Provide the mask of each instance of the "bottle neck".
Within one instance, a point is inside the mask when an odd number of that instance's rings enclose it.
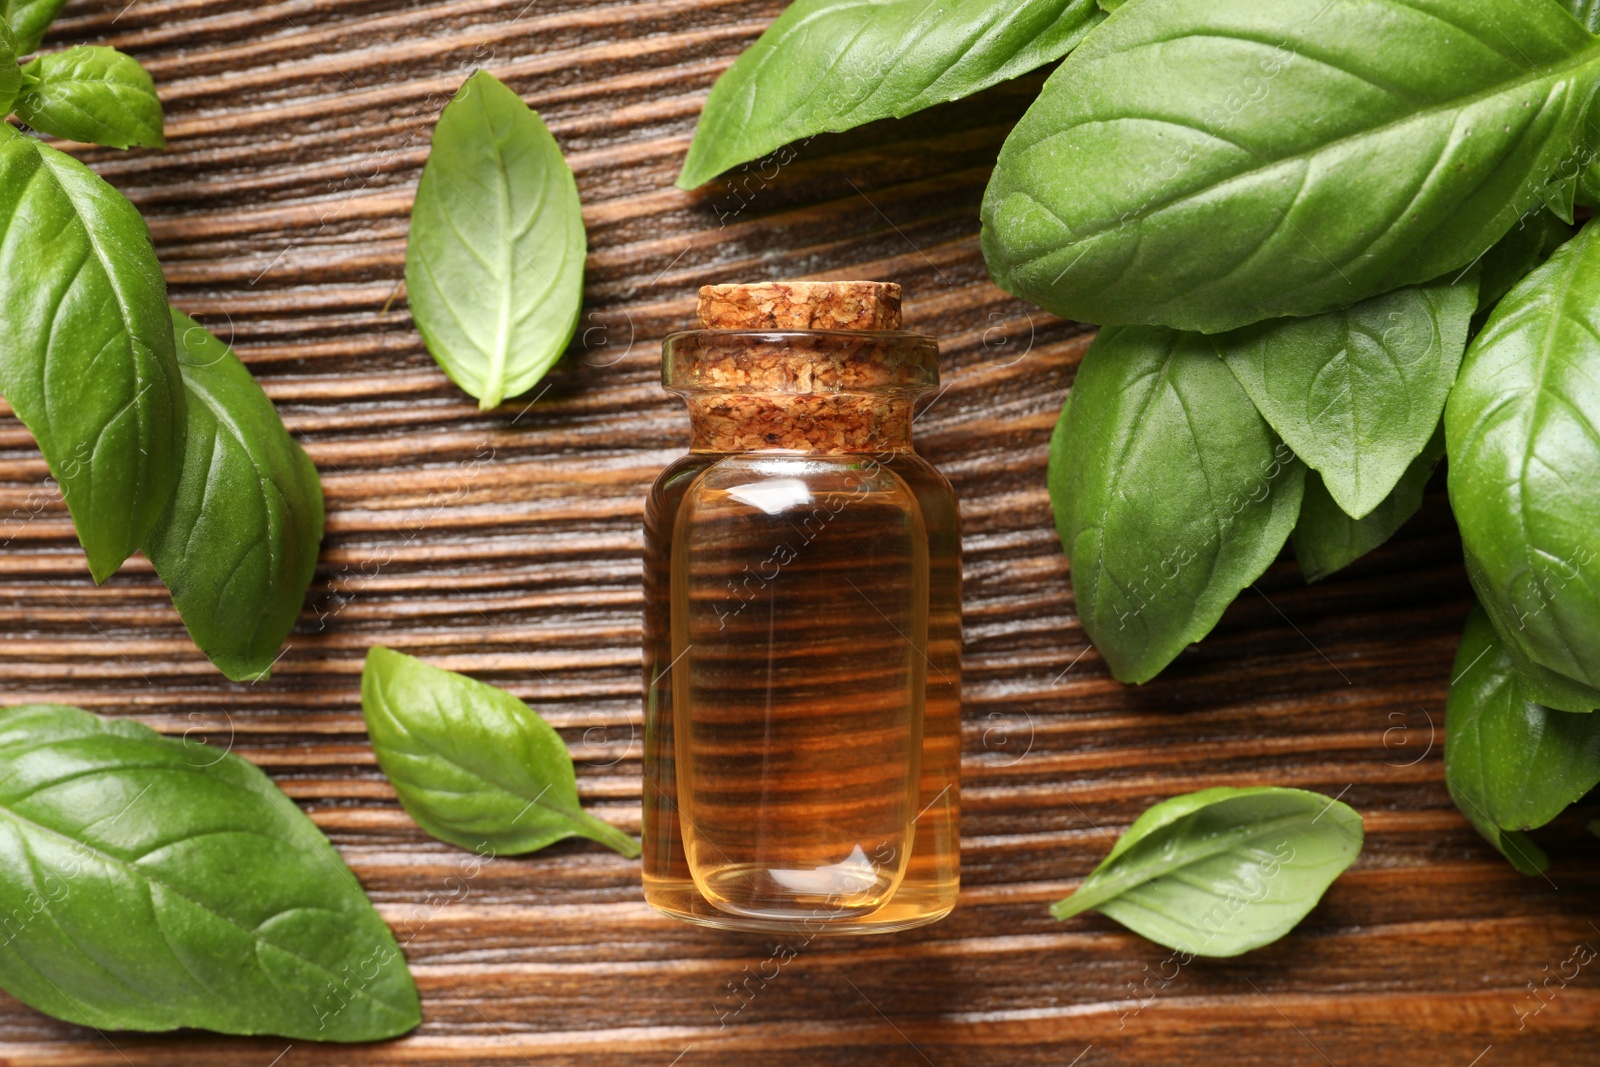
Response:
[[[685,394],[691,425],[691,450],[698,452],[733,453],[776,451],[826,454],[911,452],[913,394],[892,392],[869,394],[833,393],[787,394],[691,393]]]

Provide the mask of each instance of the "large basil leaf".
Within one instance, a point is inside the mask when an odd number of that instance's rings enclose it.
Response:
[[[1292,536],[1293,549],[1307,583],[1314,582],[1335,573],[1387,541],[1420,508],[1427,483],[1446,449],[1441,425],[1423,451],[1414,459],[1391,492],[1377,507],[1358,520],[1343,512],[1315,471],[1308,472],[1300,515]]]
[[[1100,323],[1152,323],[1216,333],[1278,316],[1317,314],[1466,266],[1494,244],[1527,209],[1558,193],[1544,186],[1570,149],[1600,73],[1600,43],[1551,0],[1193,0],[1122,4],[1062,65],[1007,140],[985,198],[983,244],[991,272],[1001,286],[1065,317]]]
[[[0,118],[9,113],[22,84],[21,73],[16,64],[17,57],[15,36],[4,20],[0,18]]]
[[[1069,559],[1079,620],[1119,680],[1140,683],[1154,676],[1186,647],[1208,633],[1241,589],[1259,577],[1276,557],[1297,522],[1305,469],[1257,413],[1236,379],[1216,357],[1207,337],[1150,327],[1103,329],[1084,357],[1052,439],[1048,481],[1059,534]]]
[[[64,494],[95,581],[104,581],[144,542],[177,485],[184,446],[184,396],[162,276],[143,219],[119,193],[77,161],[0,123],[0,275],[13,282],[0,288],[0,390],[32,432]]]
[[[187,394],[187,444],[180,484],[144,548],[196,644],[228,678],[238,681],[266,678],[296,620],[313,573],[323,529],[324,510],[318,472],[299,445],[289,436],[269,399],[232,351],[189,317],[173,309],[171,315],[179,346],[179,360]]]
[[[1364,831],[1360,815],[1338,800],[1298,789],[1258,788],[1215,788],[1170,799],[1147,810],[1119,839],[1108,856],[1072,895],[1052,906],[1052,915],[1060,921],[1092,908],[1151,940],[1190,955],[1227,958],[1269,944],[1286,934],[1316,905],[1333,881],[1352,863],[1363,847]]]
[[[1445,771],[1448,788],[1456,804],[1492,843],[1524,873],[1540,873],[1547,865],[1542,854],[1519,834],[1508,838],[1504,832],[1532,829],[1546,824],[1600,783],[1600,716],[1556,711],[1529,700],[1512,661],[1484,610],[1477,608],[1469,618],[1455,662],[1446,713]]]
[[[1103,16],[1093,0],[957,0],[936,5],[921,0],[796,0],[714,84],[677,184],[690,190],[739,163],[761,158],[776,148],[818,133],[843,131],[878,119],[902,117],[932,105],[964,97],[1066,55]]]
[[[505,855],[530,852],[571,836],[584,836],[631,858],[641,854],[638,841],[582,809],[577,793],[573,764],[566,747],[555,730],[521,700],[503,690],[380,646],[368,651],[362,678],[362,705],[374,751],[406,810],[430,835],[465,848]]]
[[[418,995],[393,936],[320,830],[257,768],[240,758],[163,738],[140,724],[104,719],[70,707],[34,704],[0,712],[0,909],[9,917],[0,949],[0,986],[26,1004],[61,1019],[102,1029],[169,1030],[180,1027],[326,1041],[367,1041],[403,1034],[419,1023]]]
[[[1476,308],[1477,277],[1407,288],[1363,301],[1349,308],[1309,318],[1270,321],[1215,337],[1216,348],[1263,416],[1306,465],[1319,472],[1326,489],[1346,514],[1361,519],[1386,499],[1435,432],[1466,347],[1469,322]]]
[[[65,4],[66,0],[0,0],[0,12],[17,37],[17,56],[25,56],[37,50],[46,31]]]
[[[544,123],[520,98],[486,71],[475,73],[446,107],[438,123],[413,208],[406,263],[407,294],[416,324],[431,353],[452,380],[488,409],[536,384],[559,358],[575,332],[581,305],[586,239],[574,176]]]
[[[165,147],[162,110],[151,77],[135,59],[108,47],[80,46],[38,57],[21,69],[23,88],[15,103],[17,117],[37,131],[64,138],[124,149],[136,145],[157,148]]]
[[[1565,0],[1566,5],[1590,33],[1600,32],[1600,0]]]
[[[1450,499],[1460,527],[1470,576],[1480,599],[1502,637],[1530,661],[1592,688],[1600,682],[1600,525],[1595,522],[1596,501],[1600,501],[1600,394],[1595,369],[1600,366],[1600,230],[1592,223],[1506,296],[1470,348],[1446,410]],[[1564,711],[1590,710],[1557,703]]]

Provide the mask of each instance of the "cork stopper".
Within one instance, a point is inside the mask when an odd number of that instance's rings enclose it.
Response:
[[[901,287],[894,283],[862,281],[833,282],[778,282],[705,286],[700,289],[698,311],[700,323],[706,329],[830,330],[888,332],[901,330]]]
[[[933,338],[901,333],[901,287],[893,283],[847,281],[843,282],[783,282],[706,286],[700,290],[699,317],[704,330],[670,336],[664,350],[663,383],[670,390],[684,395],[690,411],[693,449],[735,453],[769,449],[824,453],[909,450],[914,398],[937,385],[937,345]]]

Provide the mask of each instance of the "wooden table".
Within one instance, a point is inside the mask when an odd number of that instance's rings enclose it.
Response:
[[[177,304],[234,342],[324,473],[329,529],[306,613],[270,682],[230,685],[192,647],[143,559],[96,589],[28,434],[10,417],[0,424],[0,510],[40,507],[0,557],[0,677],[7,701],[64,701],[226,746],[263,766],[330,836],[401,939],[423,996],[424,1024],[401,1041],[365,1048],[192,1036],[96,1035],[0,999],[0,1062],[66,1064],[239,1064],[928,1065],[1295,1064],[1594,1065],[1600,966],[1532,1000],[1580,941],[1600,947],[1600,862],[1578,811],[1540,835],[1556,858],[1548,879],[1517,876],[1453,811],[1442,782],[1442,707],[1459,628],[1471,601],[1441,484],[1396,541],[1337,578],[1308,589],[1290,559],[1275,565],[1207,640],[1142,689],[1115,684],[1079,628],[1043,485],[1046,440],[1086,337],[990,285],[977,246],[977,206],[996,150],[1038,79],[911,118],[806,143],[795,162],[684,194],[671,186],[709,84],[784,6],[774,0],[133,0],[73,0],[49,43],[110,42],[146,62],[167,105],[170,152],[82,152],[147,215]],[[922,449],[957,485],[967,532],[964,895],[951,919],[921,932],[808,946],[771,977],[772,939],[711,933],[658,917],[641,902],[637,864],[583,842],[485,864],[418,831],[375,766],[358,707],[361,656],[379,642],[513,689],[555,724],[574,747],[585,802],[633,833],[640,823],[640,502],[653,475],[685,446],[685,417],[657,386],[659,339],[691,320],[694,288],[708,282],[809,276],[891,278],[907,286],[909,325],[942,336],[948,387],[917,424]],[[477,65],[489,66],[543,113],[575,167],[589,225],[588,307],[579,344],[542,390],[484,415],[434,367],[412,327],[400,287],[408,209],[440,104]],[[1293,936],[1239,960],[1191,963],[1161,988],[1167,952],[1094,915],[1058,924],[1047,915],[1140,810],[1172,794],[1216,784],[1296,785],[1342,796],[1366,817],[1367,850]]]

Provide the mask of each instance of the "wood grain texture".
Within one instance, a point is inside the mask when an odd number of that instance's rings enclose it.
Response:
[[[997,146],[1038,87],[1037,77],[899,122],[809,141],[784,168],[753,168],[690,194],[671,185],[711,81],[784,6],[776,0],[73,0],[46,44],[113,43],[148,64],[168,110],[170,152],[80,153],[146,212],[177,304],[237,347],[325,475],[328,534],[306,612],[270,682],[230,685],[191,647],[161,587],[142,558],[96,589],[30,436],[11,418],[0,420],[0,674],[7,702],[53,700],[127,717],[258,761],[330,836],[401,938],[423,994],[424,1025],[402,1041],[360,1048],[201,1036],[104,1035],[56,1022],[0,997],[0,1062],[55,1064],[843,1065],[1204,1064],[1593,1065],[1600,966],[1532,998],[1579,942],[1600,945],[1600,866],[1579,810],[1538,835],[1556,858],[1548,879],[1518,877],[1453,813],[1442,782],[1442,704],[1469,595],[1440,481],[1397,540],[1346,573],[1312,588],[1283,560],[1158,681],[1133,690],[1112,681],[1078,626],[1044,488],[1045,442],[1086,336],[991,287],[977,247],[977,207]],[[774,975],[770,939],[715,934],[660,918],[642,904],[636,864],[584,842],[484,864],[419,832],[375,767],[358,708],[363,651],[379,642],[510,688],[549,718],[574,748],[583,798],[601,816],[637,833],[640,789],[640,519],[645,487],[684,446],[687,420],[657,385],[660,338],[691,323],[699,284],[794,277],[881,278],[905,285],[907,325],[942,336],[947,387],[917,423],[921,451],[949,475],[963,501],[965,567],[964,892],[954,916],[926,930],[862,941],[812,942]],[[449,384],[424,352],[399,292],[408,208],[439,108],[474,66],[488,66],[541,111],[575,167],[591,240],[583,334],[547,386],[487,414]],[[1118,831],[1155,800],[1212,784],[1285,783],[1341,795],[1367,818],[1367,851],[1293,936],[1239,960],[1193,962],[1143,1004],[1168,954],[1094,914],[1056,924],[1045,910],[1093,867]]]

